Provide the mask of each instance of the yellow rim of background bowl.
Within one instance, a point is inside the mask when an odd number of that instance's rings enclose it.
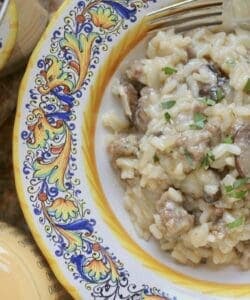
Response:
[[[8,26],[9,30],[8,35],[6,41],[3,41],[2,49],[0,49],[0,71],[2,70],[7,63],[10,57],[14,47],[16,41],[18,25],[18,20],[16,6],[14,0],[10,0],[6,13],[3,19],[3,22],[8,22],[9,24]]]
[[[201,291],[206,294],[226,296],[234,296],[241,297],[250,295],[250,284],[221,284],[203,280],[199,280],[175,271],[165,266],[145,251],[132,239],[121,225],[110,207],[103,191],[96,165],[94,150],[94,138],[97,115],[99,110],[103,93],[107,84],[121,60],[135,44],[139,36],[138,31],[133,30],[126,33],[121,42],[112,49],[111,53],[97,75],[95,83],[95,88],[91,86],[91,96],[88,101],[86,110],[84,114],[84,122],[82,130],[84,139],[84,144],[83,153],[85,162],[86,172],[94,199],[101,213],[102,217],[117,237],[120,244],[141,261],[144,266],[156,272],[161,276],[165,277],[175,284],[183,286],[193,290]],[[33,215],[30,211],[24,191],[23,184],[19,174],[23,173],[21,164],[20,166],[19,149],[20,131],[22,104],[24,100],[24,94],[26,90],[30,72],[36,64],[41,49],[48,36],[59,18],[72,0],[65,0],[59,9],[54,15],[32,54],[20,86],[18,100],[13,136],[13,159],[15,182],[20,204],[26,220],[33,236],[35,240],[48,262],[51,268],[60,282],[75,299],[83,299],[76,287],[72,286],[61,271],[60,265],[53,254],[48,248],[40,232],[36,228],[36,224]],[[107,75],[107,69],[109,69],[109,73]]]

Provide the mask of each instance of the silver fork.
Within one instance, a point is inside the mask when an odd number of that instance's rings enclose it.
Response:
[[[223,0],[186,0],[178,3],[169,5],[160,9],[147,14],[144,18],[146,25],[148,31],[152,31],[162,29],[169,27],[174,27],[176,32],[181,32],[204,26],[212,26],[219,25],[223,24]]]

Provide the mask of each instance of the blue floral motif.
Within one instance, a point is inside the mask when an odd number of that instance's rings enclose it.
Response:
[[[109,5],[114,8],[115,11],[123,18],[127,19],[131,19],[135,16],[136,12],[136,8],[130,9],[127,8],[119,3],[120,2],[108,0],[103,0],[103,3],[105,3]]]
[[[87,0],[78,2],[65,19],[65,27],[57,29],[52,33],[50,51],[48,55],[39,59],[37,63],[38,73],[35,80],[35,87],[29,90],[30,100],[26,108],[29,112],[26,121],[27,129],[21,132],[21,137],[26,145],[26,156],[23,165],[23,173],[29,182],[28,191],[35,215],[44,227],[48,239],[52,240],[56,246],[55,255],[63,258],[75,279],[83,283],[91,292],[92,299],[111,299],[178,300],[174,297],[171,297],[157,289],[146,286],[138,287],[133,283],[129,283],[129,275],[123,264],[108,248],[103,246],[102,238],[98,237],[95,227],[96,221],[91,218],[91,212],[82,198],[82,192],[79,188],[80,180],[76,176],[76,148],[77,144],[75,128],[76,112],[82,98],[84,91],[91,81],[93,71],[99,63],[101,52],[108,50],[108,44],[112,42],[112,38],[128,27],[126,22],[135,22],[138,8],[147,7],[150,1],[140,0]]]

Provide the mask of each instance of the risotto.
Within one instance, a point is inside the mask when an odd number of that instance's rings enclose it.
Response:
[[[110,128],[113,133],[108,149],[112,165],[120,178],[125,190],[124,203],[136,230],[141,237],[147,240],[152,236],[158,241],[162,250],[169,252],[174,259],[183,264],[237,264],[247,270],[250,266],[250,78],[250,36],[248,31],[236,28],[235,33],[215,32],[202,28],[183,34],[177,34],[172,30],[158,33],[147,45],[146,57],[133,62],[113,85],[113,92],[122,106],[124,113],[124,119],[114,113],[110,113],[104,116],[104,125]]]

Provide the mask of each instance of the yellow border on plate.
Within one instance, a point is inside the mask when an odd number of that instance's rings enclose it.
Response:
[[[201,280],[182,274],[164,265],[159,261],[144,250],[133,240],[117,218],[112,209],[104,193],[98,172],[95,156],[95,143],[94,139],[96,127],[96,122],[98,113],[105,89],[110,79],[120,63],[129,52],[136,44],[140,40],[145,36],[145,28],[139,23],[136,28],[128,31],[117,45],[113,47],[111,52],[104,63],[101,67],[94,84],[91,87],[90,93],[83,119],[83,150],[85,162],[85,169],[93,197],[100,212],[104,220],[108,225],[119,240],[120,244],[139,260],[140,260],[145,267],[156,272],[161,276],[165,277],[175,284],[194,290],[202,292],[207,295],[228,296],[232,296],[241,297],[250,296],[250,284],[222,284],[209,281]]]
[[[136,30],[127,32],[121,42],[117,46],[113,48],[109,57],[105,62],[98,74],[95,86],[99,88],[91,88],[91,102],[89,99],[85,113],[85,123],[83,129],[84,140],[85,144],[83,150],[85,156],[86,170],[93,195],[98,207],[102,214],[103,218],[118,238],[123,247],[127,249],[147,267],[172,281],[174,283],[196,290],[201,291],[207,294],[235,296],[250,296],[250,285],[246,284],[241,285],[217,284],[212,282],[199,280],[179,273],[163,265],[153,257],[147,253],[137,244],[133,241],[117,219],[109,205],[102,188],[97,169],[94,153],[94,138],[96,119],[100,105],[103,93],[108,82],[122,58],[126,55],[141,35]],[[56,276],[61,283],[75,299],[83,299],[76,288],[70,284],[68,280],[63,276],[57,261],[48,249],[38,230],[36,230],[33,216],[29,209],[23,188],[23,183],[19,175],[23,172],[19,159],[19,151],[20,129],[22,105],[29,75],[36,63],[40,51],[49,34],[54,27],[58,19],[72,0],[65,0],[59,9],[54,15],[50,23],[45,32],[42,36],[30,59],[19,89],[18,102],[13,135],[13,158],[15,181],[20,204],[29,227],[36,242],[43,253]],[[109,74],[105,71],[109,68]]]
[[[71,294],[74,299],[83,299],[76,287],[72,286],[66,278],[64,277],[62,272],[61,272],[59,264],[49,249],[41,236],[40,232],[36,228],[36,222],[35,222],[32,214],[29,209],[25,195],[23,187],[23,183],[19,174],[22,174],[22,168],[20,164],[19,155],[19,147],[22,104],[24,99],[24,94],[27,87],[27,83],[29,79],[29,75],[36,63],[44,43],[56,24],[58,19],[64,12],[70,3],[72,3],[72,0],[64,0],[64,1],[58,10],[54,14],[49,24],[44,32],[31,56],[29,61],[23,78],[21,84],[19,88],[18,100],[15,121],[13,135],[13,163],[14,169],[15,183],[20,204],[25,218],[31,232],[36,242],[49,264],[54,273],[57,278],[67,291]]]
[[[18,19],[16,5],[14,1],[15,0],[10,0],[6,13],[4,17],[3,22],[9,22],[9,31],[7,39],[3,45],[3,49],[0,50],[0,71],[3,69],[12,53],[16,40],[17,33],[18,27]]]

